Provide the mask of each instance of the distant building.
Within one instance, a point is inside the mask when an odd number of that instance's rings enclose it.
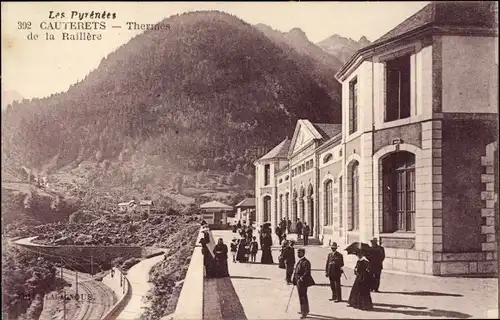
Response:
[[[256,162],[256,206],[258,223],[271,222],[273,229],[282,217],[288,216],[294,225],[298,217],[310,225],[313,237],[327,245],[333,241],[344,247],[355,241],[367,242],[375,236],[386,249],[385,269],[434,275],[485,274],[497,272],[497,250],[495,240],[496,217],[494,191],[495,153],[498,130],[498,25],[494,2],[433,2],[369,45],[361,49],[341,68],[336,77],[342,84],[342,124],[314,123],[304,119],[298,121],[292,141],[286,139]]]
[[[209,226],[218,227],[223,227],[227,226],[227,213],[233,211],[233,208],[230,206],[217,201],[211,201],[200,205],[200,209],[204,212],[201,218],[207,222]]]
[[[241,223],[246,222],[247,226],[249,223],[253,223],[256,221],[255,206],[255,198],[246,198],[236,205],[237,212],[235,216],[235,222],[241,221]]]

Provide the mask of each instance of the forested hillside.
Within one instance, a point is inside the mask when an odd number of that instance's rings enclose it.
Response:
[[[70,88],[68,92],[18,105],[8,111],[2,122],[2,148],[18,160],[31,166],[40,166],[58,155],[57,164],[61,165],[90,158],[100,161],[110,158],[116,158],[127,149],[153,155],[186,164],[191,168],[202,168],[205,160],[226,156],[223,166],[234,167],[237,159],[245,155],[246,150],[254,146],[271,147],[293,130],[293,124],[299,118],[308,118],[314,121],[326,121],[331,118],[334,107],[332,99],[304,70],[281,49],[251,26],[233,16],[217,12],[200,12],[173,16],[163,22],[171,25],[171,30],[149,31],[134,38],[104,59],[98,68],[81,81]]]

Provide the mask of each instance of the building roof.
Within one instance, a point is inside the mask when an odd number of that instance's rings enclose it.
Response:
[[[288,152],[290,147],[290,143],[291,143],[290,139],[286,138],[281,143],[276,146],[270,151],[259,159],[257,160],[264,160],[278,158],[287,158]]]
[[[220,210],[224,210],[226,211],[233,210],[233,207],[230,206],[222,203],[218,201],[211,201],[200,205],[200,208],[203,209],[209,209],[216,210],[214,209]]]
[[[341,68],[337,74],[337,78],[344,74],[351,65],[357,60],[361,53],[366,52],[376,47],[401,38],[423,29],[430,27],[470,27],[482,29],[488,29],[495,32],[498,26],[496,2],[491,1],[433,1],[388,32],[373,42],[357,51]]]
[[[141,200],[139,203],[139,205],[147,206],[151,206],[153,205],[153,201],[151,200]]]
[[[237,209],[238,207],[243,208],[248,208],[255,207],[255,198],[247,198],[243,200],[236,205]]]
[[[326,140],[332,138],[337,135],[341,133],[342,129],[342,125],[340,124],[320,123],[313,123],[313,125],[316,129],[323,137]]]
[[[408,32],[428,24],[441,25],[471,26],[493,28],[496,22],[494,16],[491,12],[492,8],[490,3],[477,1],[436,1],[429,4],[419,11],[373,42],[371,45],[375,45],[400,36]]]

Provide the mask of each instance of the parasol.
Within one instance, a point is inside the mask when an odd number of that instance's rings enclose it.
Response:
[[[363,250],[365,251],[371,247],[368,244],[360,242],[354,242],[344,249],[346,250],[348,254],[356,254],[357,251],[362,249]]]
[[[373,258],[377,258],[376,256],[380,254],[377,248],[373,248],[367,244],[362,242],[354,242],[345,249],[348,254],[355,254],[359,250],[363,250],[363,252],[367,259],[371,261]]]

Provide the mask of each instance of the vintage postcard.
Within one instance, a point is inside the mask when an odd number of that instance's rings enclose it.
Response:
[[[498,3],[493,1],[356,2],[345,1],[213,2],[18,2],[1,2],[2,98],[1,109],[2,319],[92,320],[367,319],[498,318],[499,301],[498,122]]]

